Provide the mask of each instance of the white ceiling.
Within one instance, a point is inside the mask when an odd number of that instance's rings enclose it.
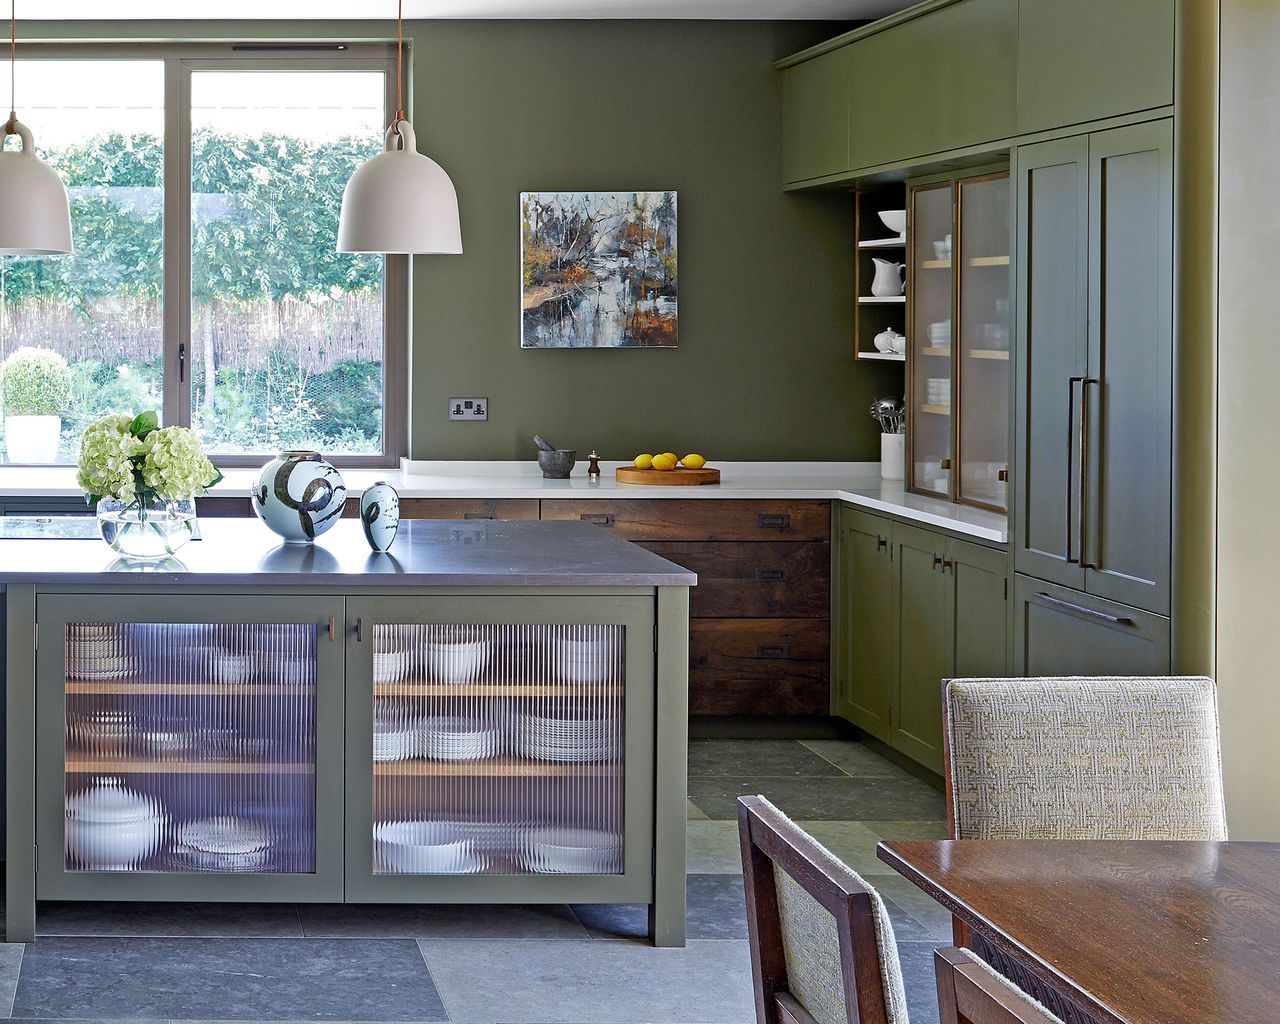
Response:
[[[592,18],[770,20],[774,19],[871,20],[910,6],[917,0],[404,0],[406,19],[448,18],[537,18],[541,19]],[[271,19],[329,20],[334,19],[394,18],[397,0],[16,0],[19,20],[74,20],[197,19],[204,20]]]

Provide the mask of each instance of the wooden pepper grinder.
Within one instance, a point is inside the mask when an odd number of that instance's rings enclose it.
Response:
[[[588,456],[589,460],[588,474],[589,482],[599,482],[601,471],[599,463],[600,458],[596,450],[592,449]]]

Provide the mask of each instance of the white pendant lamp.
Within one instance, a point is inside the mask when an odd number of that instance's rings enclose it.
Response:
[[[16,0],[11,8],[11,111],[3,129],[3,138],[16,134],[22,142],[22,149],[0,151],[0,255],[38,256],[71,254],[73,250],[69,202],[66,188],[55,170],[36,155],[31,131],[17,119],[14,107],[16,48]]]
[[[404,254],[460,254],[462,250],[457,194],[448,175],[440,165],[417,151],[415,134],[403,111],[403,0],[399,3],[397,18],[397,108],[394,120],[385,133],[384,151],[359,167],[348,181],[343,194],[337,237],[338,252]]]

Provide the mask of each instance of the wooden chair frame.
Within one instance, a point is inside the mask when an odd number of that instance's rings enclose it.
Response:
[[[761,797],[746,796],[737,800],[757,1024],[816,1024],[814,1018],[789,992],[774,871],[783,871],[834,916],[839,939],[844,999],[850,1024],[888,1024],[872,896],[854,873]]]
[[[935,949],[934,959],[941,1024],[1062,1024],[1057,1020],[1015,989],[998,981],[985,969],[972,961],[966,953],[956,948]]]

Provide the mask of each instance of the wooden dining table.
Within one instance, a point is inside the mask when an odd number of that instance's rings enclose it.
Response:
[[[881,842],[877,855],[967,924],[973,950],[1069,1024],[1280,1024],[1280,843],[1123,841],[962,840]]]

